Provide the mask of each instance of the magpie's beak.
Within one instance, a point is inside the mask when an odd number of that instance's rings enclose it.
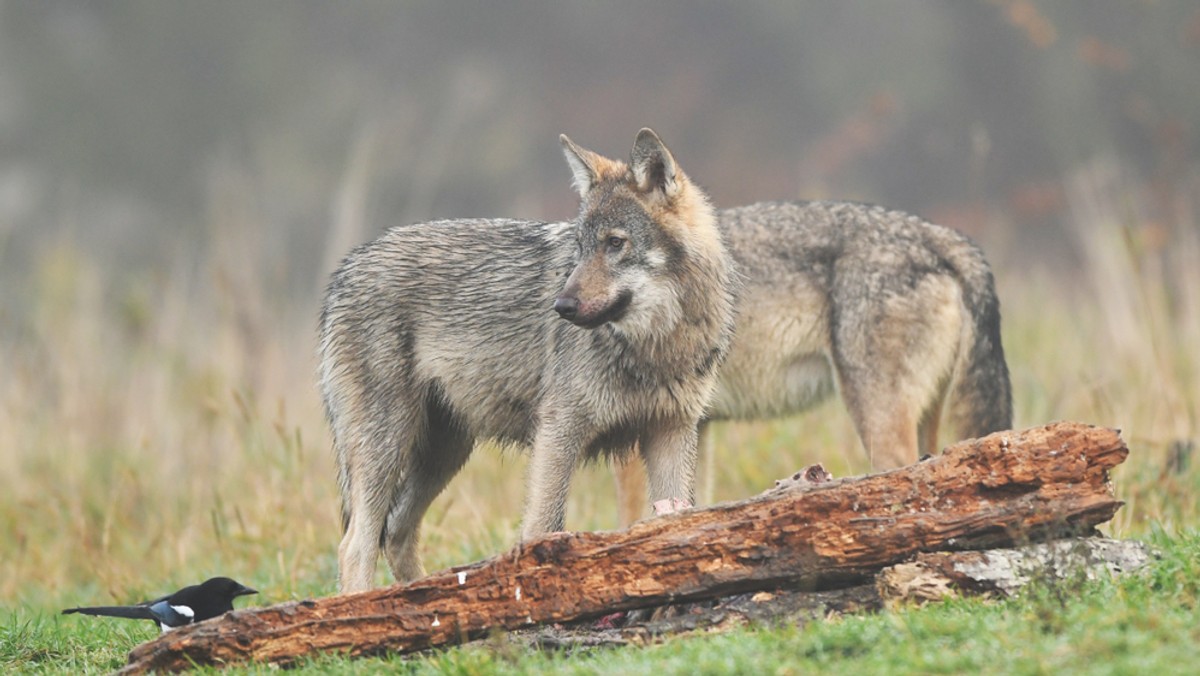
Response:
[[[258,594],[257,590],[247,587],[243,585],[240,585],[238,590],[234,594],[235,597],[245,595]]]

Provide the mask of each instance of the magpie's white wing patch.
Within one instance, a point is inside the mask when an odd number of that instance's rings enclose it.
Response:
[[[185,625],[190,623],[194,617],[194,613],[193,609],[185,605],[169,605],[170,610],[176,614],[176,617],[171,619],[175,622],[172,626],[160,621],[160,625],[162,632],[166,632],[176,627]]]
[[[190,624],[193,620],[195,613],[191,607],[184,605],[173,605],[165,600],[160,600],[149,607],[164,632],[174,628]]]

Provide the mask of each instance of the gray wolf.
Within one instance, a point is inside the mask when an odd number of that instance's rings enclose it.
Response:
[[[341,497],[344,535],[338,550],[341,592],[369,589],[381,547],[397,581],[424,575],[417,548],[420,520],[430,504],[467,459],[477,439],[532,446],[521,537],[563,529],[565,499],[574,467],[582,460],[639,448],[649,479],[649,499],[678,505],[692,502],[698,423],[716,387],[717,370],[733,338],[734,266],[706,195],[688,178],[653,131],[639,132],[628,163],[608,159],[560,138],[582,206],[574,222],[549,224],[514,220],[457,220],[398,227],[351,252],[331,278],[320,321],[320,386],[333,438]]]
[[[717,390],[705,420],[762,419],[798,413],[839,392],[875,471],[915,463],[920,455],[935,453],[944,407],[959,438],[977,437],[1012,427],[1011,385],[1001,342],[999,305],[992,274],[981,250],[962,234],[911,215],[875,206],[843,202],[775,202],[717,211],[719,224],[745,282],[738,297],[735,341],[720,371]],[[628,523],[642,514],[637,463],[625,463],[616,469],[622,522]]]

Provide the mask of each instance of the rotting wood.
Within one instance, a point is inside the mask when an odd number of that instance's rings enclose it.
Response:
[[[507,553],[476,564],[443,571],[413,582],[362,593],[232,612],[218,619],[173,631],[134,649],[123,673],[178,670],[200,665],[253,662],[283,664],[323,650],[354,655],[412,651],[472,639],[490,631],[595,617],[606,613],[784,586],[817,589],[859,582],[883,568],[924,552],[1006,546],[1086,532],[1111,518],[1122,503],[1114,499],[1107,472],[1126,458],[1128,451],[1116,430],[1066,422],[1020,431],[1008,431],[954,445],[935,458],[897,470],[814,485],[787,486],[744,501],[691,510],[643,521],[622,532],[558,533],[524,543]]]
[[[888,566],[876,575],[874,582],[820,591],[785,589],[741,593],[716,599],[659,607],[652,613],[619,613],[596,620],[542,626],[510,633],[504,642],[514,645],[559,650],[647,643],[677,633],[722,631],[748,624],[802,624],[836,614],[873,612],[890,603],[937,600],[954,595],[1013,595],[1032,582],[1055,585],[1143,571],[1156,555],[1146,543],[1095,537],[1079,537],[1013,548],[974,551],[918,553],[915,561]]]

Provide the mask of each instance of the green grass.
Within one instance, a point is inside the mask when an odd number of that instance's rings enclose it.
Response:
[[[332,458],[314,382],[315,299],[284,303],[244,270],[259,252],[217,245],[193,262],[172,261],[154,274],[138,276],[106,268],[65,241],[42,250],[32,279],[12,280],[0,265],[0,290],[19,283],[28,293],[0,297],[0,671],[101,672],[120,667],[131,647],[156,635],[153,625],[56,614],[64,606],[139,601],[221,573],[262,590],[239,604],[257,605],[330,594],[335,588],[338,523]],[[387,659],[387,667],[422,672],[478,673],[562,670],[644,673],[957,672],[1179,672],[1196,662],[1200,457],[1183,469],[1169,468],[1171,446],[1200,440],[1200,229],[1191,213],[1171,223],[1145,223],[1121,215],[1142,213],[1137,189],[1098,181],[1102,189],[1081,189],[1075,235],[1083,268],[1071,278],[1029,271],[995,256],[1018,427],[1068,418],[1121,428],[1132,454],[1114,473],[1115,491],[1127,504],[1105,531],[1120,537],[1151,537],[1167,554],[1149,577],[1091,584],[1000,602],[965,600],[793,627],[744,629],[727,635],[677,638],[655,646],[561,654],[528,654],[498,640],[405,660]],[[839,401],[790,420],[715,425],[716,500],[746,498],[807,463],[822,462],[839,476],[865,471],[868,465]],[[425,520],[423,552],[429,570],[483,558],[507,549],[516,540],[525,460],[520,454],[480,450],[433,505]],[[604,466],[584,468],[569,499],[568,528],[599,529],[616,527],[613,482]],[[374,673],[381,663],[325,657],[304,666],[304,670]]]

